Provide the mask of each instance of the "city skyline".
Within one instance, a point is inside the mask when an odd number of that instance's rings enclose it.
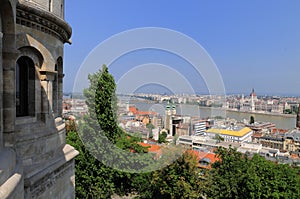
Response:
[[[207,52],[215,63],[223,78],[226,94],[248,94],[254,87],[258,95],[292,95],[299,96],[300,92],[297,87],[300,83],[299,72],[300,54],[300,23],[298,19],[300,14],[300,3],[296,1],[285,2],[279,1],[268,2],[254,1],[240,2],[236,1],[222,2],[191,1],[184,4],[177,1],[171,3],[156,1],[149,2],[129,1],[106,1],[102,2],[92,1],[93,7],[75,2],[66,4],[68,11],[66,18],[73,27],[72,46],[66,46],[64,69],[66,74],[64,82],[64,92],[72,92],[74,79],[81,64],[92,49],[111,36],[130,29],[148,27],[162,27],[180,32],[190,37],[200,44]],[[117,81],[129,70],[141,64],[154,63],[162,63],[177,71],[189,80],[196,93],[207,93],[207,87],[200,74],[196,75],[186,61],[167,52],[146,49],[142,51],[132,52],[121,57],[109,66],[110,71]],[[143,86],[152,92],[149,85]],[[90,13],[87,15],[80,15],[76,13]],[[88,21],[81,24],[80,21]],[[99,63],[98,67],[105,63]]]

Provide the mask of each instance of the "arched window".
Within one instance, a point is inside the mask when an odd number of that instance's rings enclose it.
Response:
[[[28,116],[34,116],[35,114],[35,69],[33,61],[29,57],[25,56],[21,56],[17,61],[16,66],[16,115],[17,117]]]

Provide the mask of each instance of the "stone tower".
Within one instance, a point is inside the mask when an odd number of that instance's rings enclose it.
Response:
[[[251,94],[250,92],[251,102],[251,108],[250,108],[253,113],[255,110],[255,101],[257,101],[257,96],[253,88]]]
[[[300,128],[300,103],[298,106],[298,110],[296,122],[296,127],[299,128]]]
[[[75,149],[65,143],[65,125],[61,117],[62,112],[63,80],[63,59],[64,43],[70,43],[71,28],[64,20],[64,0],[0,0],[0,198],[22,199],[37,198],[45,199],[56,198],[75,198],[74,158],[78,153]]]

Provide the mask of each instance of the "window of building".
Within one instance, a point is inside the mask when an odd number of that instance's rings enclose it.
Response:
[[[29,57],[23,56],[17,60],[16,67],[16,115],[17,117],[28,116],[34,116],[35,114],[35,69],[33,61]]]

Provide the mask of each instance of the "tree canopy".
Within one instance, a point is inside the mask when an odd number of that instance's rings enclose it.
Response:
[[[250,116],[250,122],[248,123],[253,124],[255,123],[255,119],[254,116]]]
[[[248,157],[231,148],[229,149],[219,148],[216,153],[222,161],[214,163],[211,174],[206,182],[208,189],[205,190],[208,198],[300,198],[300,177],[296,169],[291,168],[289,165],[273,163],[256,154],[252,157]]]

